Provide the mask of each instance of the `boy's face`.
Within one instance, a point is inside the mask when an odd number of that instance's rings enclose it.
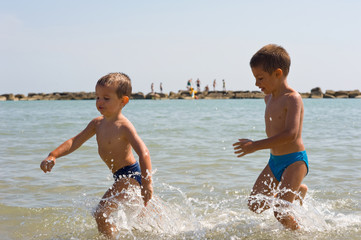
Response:
[[[278,83],[281,75],[282,75],[282,69],[280,73],[280,69],[276,69],[272,74],[268,74],[270,73],[264,71],[262,67],[252,67],[252,72],[256,80],[256,81],[255,85],[260,88],[262,92],[266,94],[270,94],[275,91],[278,87]]]
[[[124,100],[126,97],[119,98],[117,94],[116,93],[116,87],[114,86],[104,86],[96,85],[96,106],[99,112],[106,117],[109,117],[115,114],[118,114],[125,105],[128,102]]]

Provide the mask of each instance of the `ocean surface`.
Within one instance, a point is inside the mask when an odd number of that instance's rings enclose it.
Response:
[[[237,100],[132,100],[125,108],[123,112],[133,124],[150,151],[154,173],[154,197],[149,208],[145,210],[138,206],[121,206],[113,217],[120,232],[117,238],[122,239],[335,239],[361,239],[361,99],[304,99],[305,111],[303,137],[309,159],[310,170],[303,182],[310,188],[302,206],[296,201],[291,207],[302,228],[297,231],[286,230],[275,220],[272,209],[258,215],[248,210],[247,200],[254,182],[267,163],[270,150],[263,150],[238,159],[234,154],[232,144],[240,138],[260,139],[265,137],[264,128],[264,100],[241,99]],[[89,121],[98,115],[94,100],[84,101],[34,101],[0,102],[0,239],[104,239],[98,233],[92,213],[103,194],[113,183],[112,175],[98,155],[94,137],[73,153],[58,160],[52,172],[45,175],[39,168],[40,163],[53,149],[85,128]],[[142,217],[137,217],[143,210]],[[140,192],[135,192],[136,198]]]

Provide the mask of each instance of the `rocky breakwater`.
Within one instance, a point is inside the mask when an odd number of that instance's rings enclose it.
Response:
[[[180,90],[176,93],[174,92],[170,92],[169,95],[165,94],[153,93],[152,95],[151,93],[146,95],[144,99],[183,99],[187,100],[194,99],[225,99],[246,98],[264,98],[264,94],[262,92],[256,91],[214,91],[194,92],[188,91]]]
[[[195,92],[180,90],[177,92],[170,92],[169,94],[163,93],[149,93],[145,95],[141,92],[131,94],[131,99],[151,99],[155,100],[172,99],[262,99],[265,95],[259,91],[211,91]],[[22,94],[4,94],[0,95],[0,101],[23,101],[46,100],[91,100],[96,99],[95,92],[56,92],[52,93],[30,93],[26,96]],[[300,93],[303,98],[311,98],[315,99],[324,98],[357,98],[361,99],[361,93],[359,90],[345,91],[340,91],[326,90],[326,92],[322,92],[321,88],[317,87],[312,89],[310,93]]]
[[[338,98],[360,98],[361,100],[361,93],[359,90],[341,91],[325,90],[327,91],[323,92],[322,91],[320,87],[318,87],[311,89],[311,92],[309,93],[300,93],[303,98],[311,98],[315,99],[324,98],[329,98],[333,99]]]
[[[26,96],[22,94],[6,94],[0,95],[0,101],[10,100],[11,101],[24,101],[45,100],[84,100],[95,99],[95,92],[89,92],[91,93],[83,92],[55,92],[53,93],[30,93]]]

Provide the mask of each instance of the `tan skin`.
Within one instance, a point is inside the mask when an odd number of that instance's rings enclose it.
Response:
[[[126,166],[133,165],[136,161],[132,152],[132,147],[139,157],[139,161],[141,169],[142,182],[141,193],[145,207],[152,197],[153,192],[151,175],[152,169],[150,155],[146,146],[137,133],[134,127],[128,119],[122,115],[122,110],[129,100],[127,96],[119,98],[116,93],[116,86],[102,86],[96,85],[96,106],[98,111],[103,115],[92,120],[84,130],[74,137],[66,141],[49,154],[47,158],[42,161],[40,167],[45,173],[50,172],[55,164],[57,158],[67,155],[79,148],[83,143],[95,135],[98,143],[98,153],[102,159],[113,173]],[[107,222],[107,216],[118,208],[118,202],[125,201],[127,192],[123,191],[133,186],[139,186],[139,184],[134,178],[122,178],[115,182],[106,192],[100,202],[94,215],[97,222],[99,231],[109,237],[111,237],[116,233],[115,226]]]
[[[304,110],[301,96],[294,90],[288,86],[287,81],[281,69],[277,69],[271,74],[267,73],[260,67],[253,67],[252,71],[256,81],[256,86],[260,88],[266,95],[265,100],[266,105],[265,116],[266,133],[268,138],[256,141],[248,139],[239,139],[239,141],[233,144],[237,157],[241,157],[259,150],[265,149],[269,149],[273,155],[283,155],[305,150],[301,135]],[[275,196],[278,198],[292,203],[297,198],[301,200],[305,197],[307,190],[307,186],[301,183],[307,172],[307,168],[304,162],[298,161],[287,167],[283,174],[280,183],[276,180],[268,164],[263,170],[257,179],[253,187],[249,201],[249,208],[253,211],[258,213],[270,208],[265,201],[253,201],[256,194],[263,194],[267,196],[272,196],[276,188],[282,189],[286,188],[293,192],[280,193]],[[280,212],[274,211],[275,216],[284,227],[295,230],[299,228],[299,226],[293,217],[289,215],[280,217]],[[297,191],[300,198],[295,194]],[[274,185],[271,186],[271,180]]]

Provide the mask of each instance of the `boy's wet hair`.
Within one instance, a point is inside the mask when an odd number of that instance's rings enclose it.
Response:
[[[118,89],[116,89],[116,93],[119,99],[120,97],[126,96],[130,97],[132,92],[131,80],[130,80],[129,76],[123,73],[109,73],[101,78],[97,81],[97,85],[104,86],[114,86]]]
[[[270,74],[272,74],[275,70],[279,68],[283,71],[283,75],[286,76],[288,75],[291,63],[291,60],[289,55],[286,50],[282,47],[274,44],[270,44],[261,48],[259,51],[254,54],[250,61],[250,64],[251,68],[256,67],[262,67],[264,71]]]

